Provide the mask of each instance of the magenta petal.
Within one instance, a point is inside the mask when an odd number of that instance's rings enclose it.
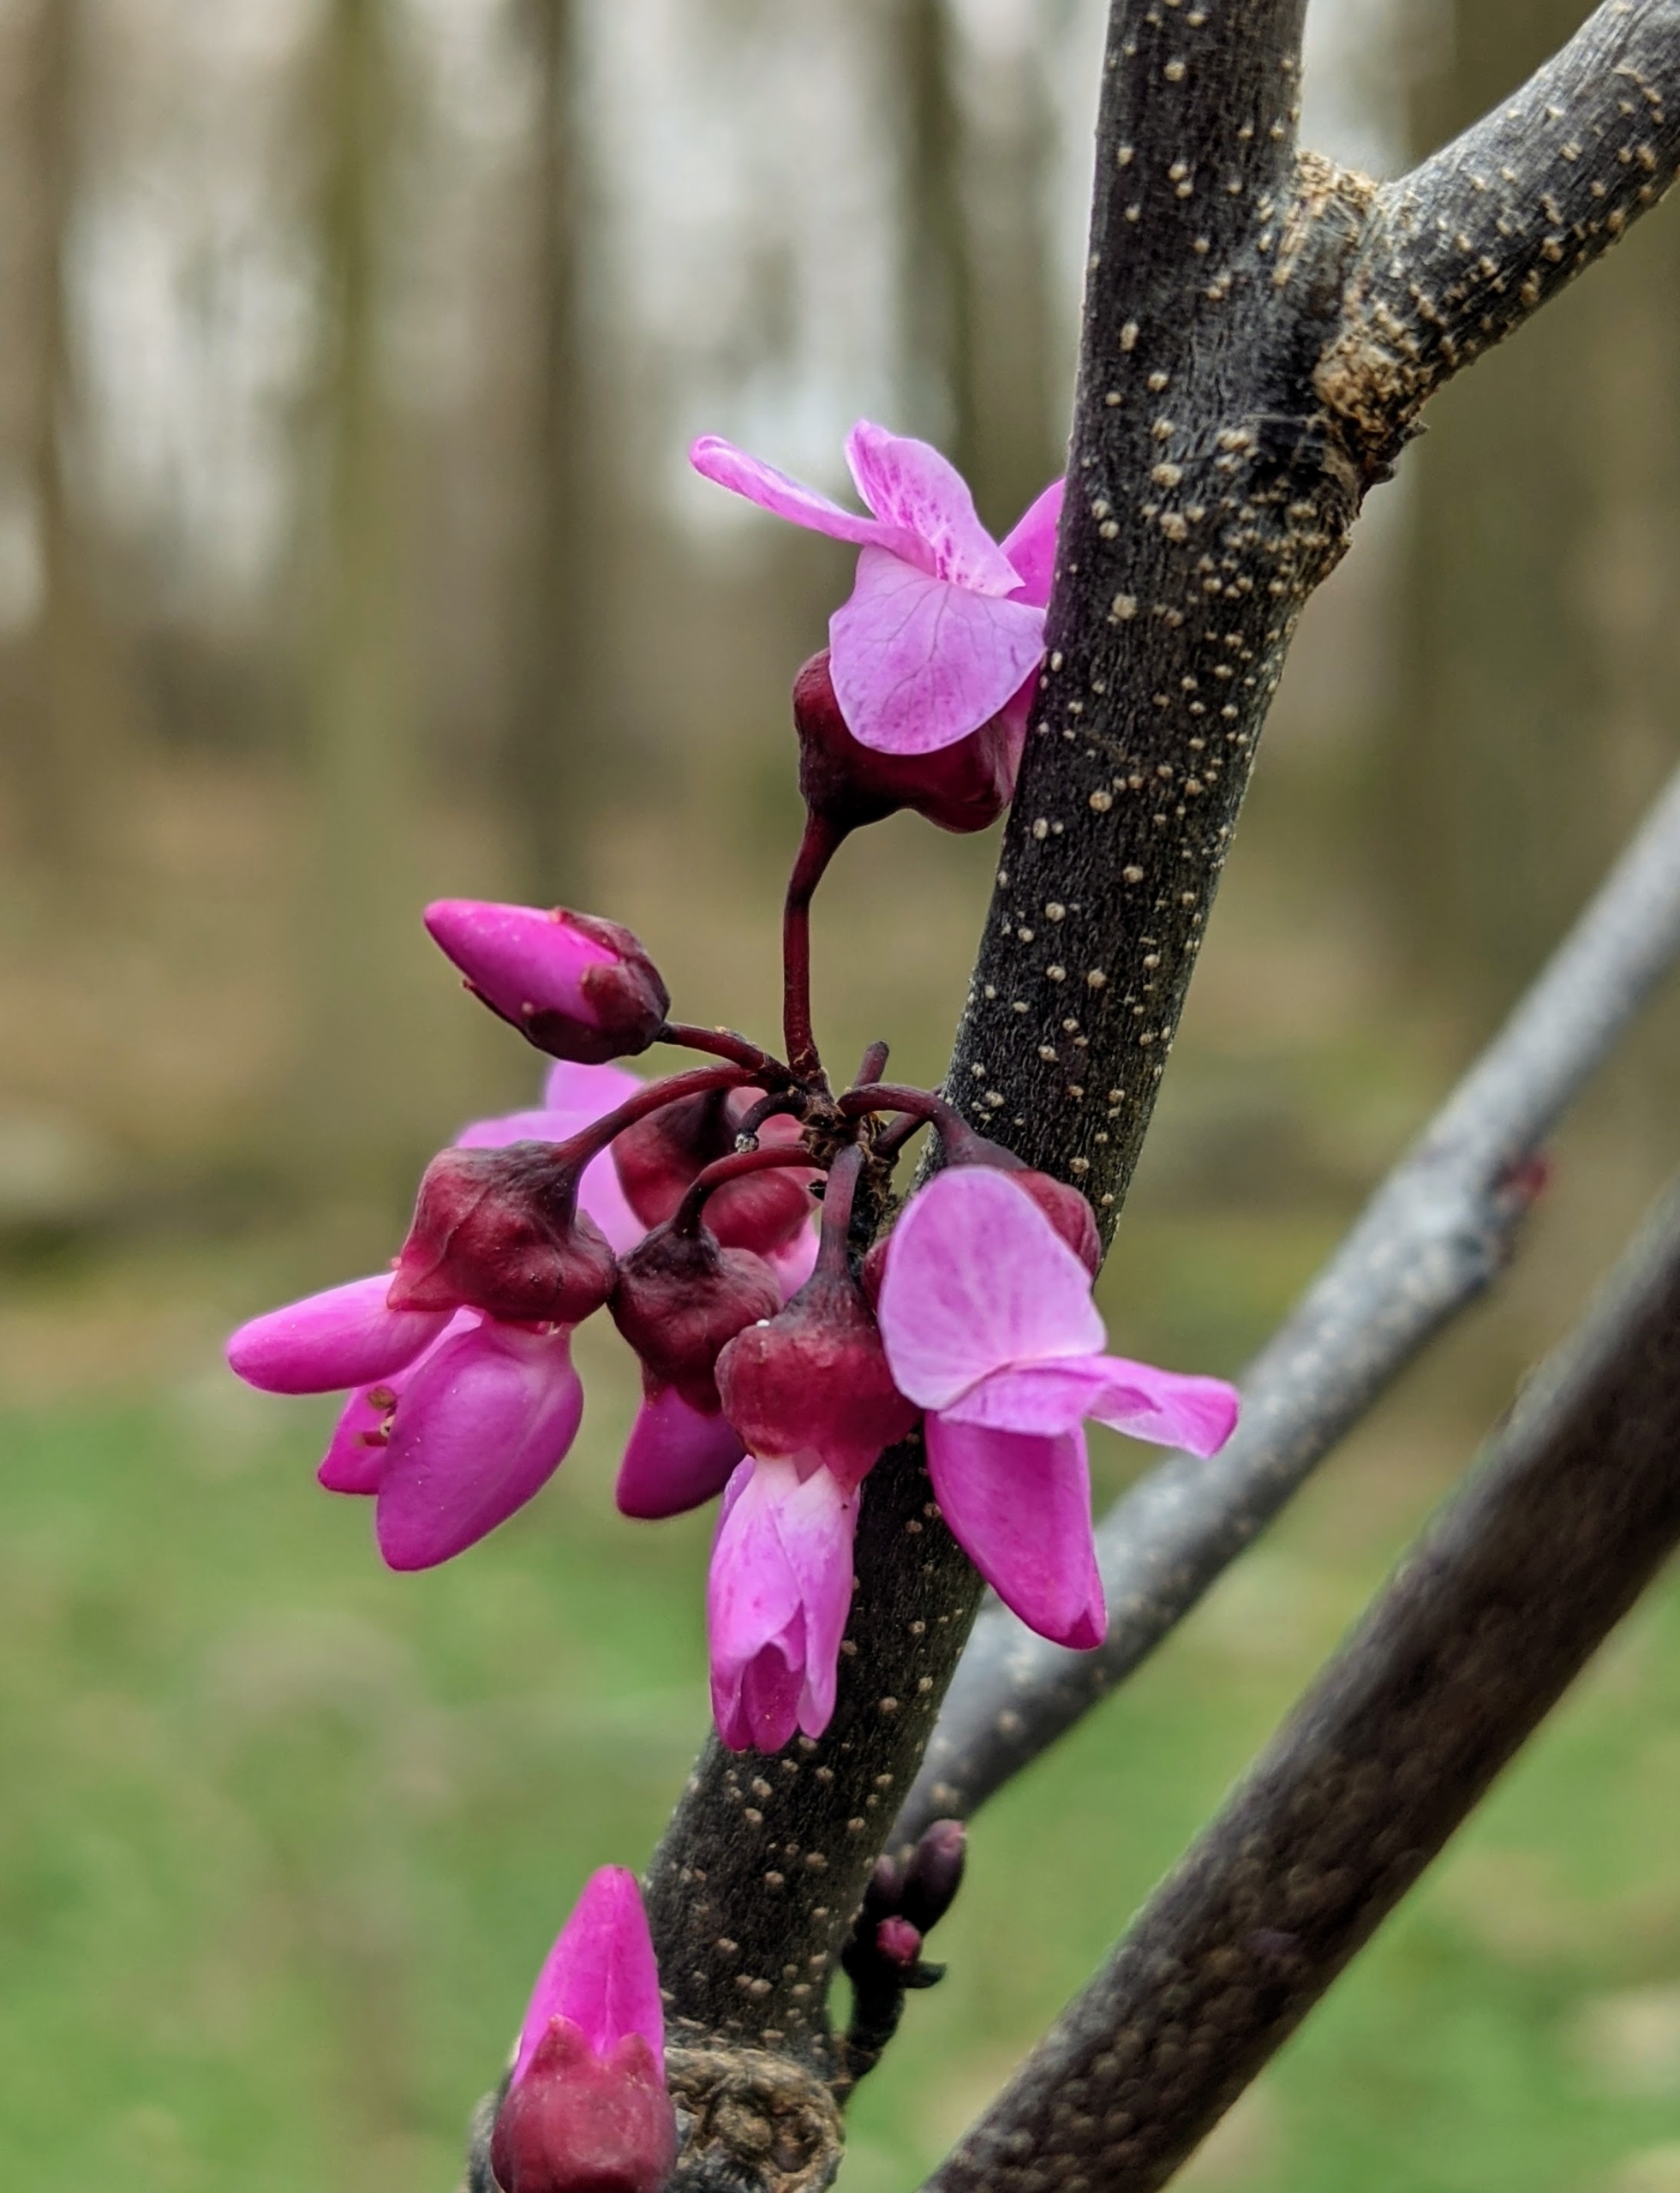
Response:
[[[948,1422],[1050,1437],[1070,1434],[1091,1413],[1112,1385],[1098,1356],[1027,1364],[1001,1370],[978,1382],[941,1411]]]
[[[1085,1413],[1122,1433],[1151,1443],[1175,1447],[1203,1458],[1219,1451],[1236,1425],[1240,1405],[1238,1391],[1225,1381],[1208,1377],[1175,1374],[1123,1359],[1105,1356],[1096,1358],[1091,1367],[1103,1375],[1103,1385]]]
[[[589,1065],[557,1060],[546,1074],[542,1102],[545,1109],[579,1114],[579,1125],[589,1123],[619,1107],[643,1085],[638,1075],[611,1064]]]
[[[848,511],[828,498],[718,436],[702,436],[690,447],[690,462],[702,476],[797,525],[854,545],[882,547],[919,563],[930,560],[930,552],[911,528]]]
[[[821,1734],[834,1712],[839,1651],[852,1591],[852,1556],[858,1503],[822,1468],[802,1481],[792,1463],[759,1461],[743,1464],[730,1482],[714,1551],[708,1590],[708,1624],[714,1718],[723,1742],[732,1749],[778,1750],[798,1727],[813,1737]]]
[[[1103,1323],[1091,1301],[1090,1274],[1030,1198],[1002,1172],[978,1165],[943,1171],[912,1198],[890,1236],[877,1314],[889,1365],[900,1389],[921,1407],[943,1409],[992,1372],[1031,1362],[1094,1356],[1104,1345]]]
[[[382,1557],[396,1570],[412,1570],[436,1565],[473,1545],[530,1499],[559,1467],[576,1435],[583,1408],[583,1390],[570,1360],[568,1330],[536,1331],[487,1321],[445,1341],[416,1372],[393,1419],[387,1466],[379,1492],[376,1533]]]
[[[1042,607],[1048,604],[1053,577],[1056,535],[1064,493],[1064,481],[1058,477],[1039,494],[1001,546],[1019,578],[1013,599]]]
[[[830,620],[830,673],[845,724],[861,744],[882,752],[911,756],[938,750],[973,732],[1002,708],[1038,662],[1043,648],[1043,610],[930,577],[894,553],[867,547],[860,554],[853,593]]]
[[[514,2083],[523,2077],[554,2017],[565,2017],[579,2029],[596,2057],[604,2057],[622,2040],[634,2033],[648,2042],[663,2078],[664,2023],[656,1962],[638,1885],[633,1874],[623,1867],[607,1867],[593,1874],[557,1939],[540,1973],[523,2021],[512,2075]]]
[[[550,911],[506,903],[447,899],[427,905],[423,922],[433,940],[494,1010],[516,1022],[533,1006],[592,1025],[598,1017],[584,987],[584,977],[594,970],[613,966],[617,957],[609,947],[577,925],[564,910]]]
[[[780,1247],[765,1253],[763,1260],[772,1267],[786,1304],[802,1288],[815,1270],[819,1247],[819,1231],[815,1224],[804,1226]]]
[[[691,1406],[674,1388],[665,1387],[644,1399],[631,1431],[616,1484],[615,1498],[620,1512],[633,1518],[654,1520],[686,1512],[719,1494],[744,1455],[742,1443],[720,1412],[708,1415]]]
[[[355,1496],[376,1494],[387,1467],[389,1430],[398,1401],[433,1353],[453,1335],[474,1330],[478,1321],[473,1313],[462,1311],[453,1313],[443,1332],[410,1365],[384,1379],[355,1390],[340,1415],[317,1473],[318,1482],[328,1491]]]
[[[1024,1623],[1050,1641],[1074,1649],[1090,1649],[1103,1641],[1108,1615],[1092,1538],[1086,1452],[1082,1431],[1051,1437],[983,1429],[930,1416],[926,1425],[927,1461],[934,1491],[948,1525],[980,1573]]]
[[[451,1312],[392,1312],[386,1306],[392,1276],[387,1272],[341,1285],[259,1317],[239,1328],[226,1343],[227,1360],[242,1380],[265,1391],[292,1395],[328,1392],[376,1382],[407,1366],[444,1330]]]
[[[914,438],[899,436],[872,422],[860,420],[847,437],[845,455],[861,497],[876,517],[916,535],[931,553],[935,577],[986,595],[1007,595],[1017,589],[1021,574],[979,521],[970,489],[955,468],[932,445]]]

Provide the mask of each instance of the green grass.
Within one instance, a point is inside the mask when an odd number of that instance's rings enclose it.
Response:
[[[535,1507],[469,1557],[433,1576],[395,1580],[373,1560],[364,1509],[319,1494],[310,1468],[325,1410],[247,1397],[218,1376],[151,1403],[0,1418],[0,2183],[122,2187],[124,2193],[451,2193],[465,2115],[505,2050],[536,1963],[587,1869],[610,1858],[639,1863],[657,1835],[703,1724],[701,1592],[706,1521],[638,1531],[609,1509],[610,1435],[625,1403],[607,1371],[595,1432]],[[1194,2167],[1200,2183],[1273,2193],[1659,2193],[1680,2180],[1680,1596],[1665,1590],[1643,1609],[1453,1850]],[[977,1826],[970,1884],[937,1944],[951,1978],[911,2004],[903,2039],[855,2104],[848,2193],[908,2188],[989,2094],[1196,1828],[1380,1574],[1387,1550],[1346,1527],[1378,1462],[1354,1457],[1230,1578],[1168,1651]]]

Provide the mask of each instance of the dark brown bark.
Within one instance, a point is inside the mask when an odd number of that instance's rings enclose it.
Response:
[[[1107,2193],[1144,2193],[1164,2183],[1405,1893],[1664,1562],[1680,1535],[1680,1199],[1673,1198],[1614,1277],[1585,1326],[1542,1369],[1461,1496],[1431,1525],[1356,1631],[1111,1957],[999,2099],[929,2183],[941,2193],[1038,2193],[1100,2182]]]

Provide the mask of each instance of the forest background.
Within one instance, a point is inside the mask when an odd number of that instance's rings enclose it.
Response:
[[[529,1100],[536,1067],[463,999],[416,918],[432,895],[564,899],[635,926],[693,1017],[774,1027],[776,899],[798,822],[786,689],[846,584],[845,552],[778,531],[687,475],[688,439],[718,430],[834,487],[842,432],[861,413],[939,441],[1000,530],[1058,467],[1070,395],[1102,7],[1079,0],[0,0],[0,2178],[177,2193],[416,2193],[455,2184],[465,2116],[587,1868],[649,1851],[703,1729],[702,1519],[632,1531],[609,1508],[635,1379],[609,1335],[584,1331],[591,1411],[574,1457],[535,1508],[460,1564],[399,1580],[376,1567],[362,1511],[312,1484],[324,1412],[243,1392],[218,1357],[231,1323],[386,1254],[421,1162],[467,1118]],[[1103,1300],[1127,1352],[1235,1376],[1554,941],[1680,750],[1680,222],[1660,216],[1438,403],[1296,645]],[[1680,1594],[1653,1592],[1473,1825],[1185,2176],[1235,2193],[1669,2193],[1680,2171]],[[1398,1389],[1148,1669],[978,1822],[969,1884],[939,1943],[953,1967],[854,2107],[845,2193],[910,2187],[982,2104],[1209,1810],[1588,1289],[1680,1150],[1680,997],[1665,997],[1573,1116],[1515,1271]],[[1317,0],[1304,141],[1386,175],[1484,110],[1576,27],[1572,0]],[[993,853],[901,817],[846,849],[818,919],[818,985],[840,1056],[885,1032],[905,1078],[934,1079],[948,1050]],[[1135,1473],[1139,1452],[1111,1439],[1095,1457],[1103,1493]]]

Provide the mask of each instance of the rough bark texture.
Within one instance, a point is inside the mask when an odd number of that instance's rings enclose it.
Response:
[[[1677,778],[1529,994],[1369,1204],[1357,1224],[1241,1383],[1245,1410],[1237,1434],[1212,1461],[1172,1455],[1117,1501],[1097,1533],[1111,1622],[1097,1652],[1073,1653],[1037,1637],[995,1603],[981,1614],[893,1837],[894,1848],[913,1843],[936,1817],[967,1816],[1121,1681],[1170,1631],[1435,1333],[1479,1295],[1506,1261],[1533,1194],[1523,1165],[1613,1045],[1680,953],[1680,778]]]
[[[1664,1562],[1680,1529],[1680,1198],[1674,1198],[1622,1267],[1583,1329],[1543,1369],[1462,1496],[1437,1520],[1237,1792],[1007,2090],[929,2183],[940,2192],[1036,2193],[1100,2183],[1107,2193],[1144,2193],[1165,2181],[1402,1897]]]

